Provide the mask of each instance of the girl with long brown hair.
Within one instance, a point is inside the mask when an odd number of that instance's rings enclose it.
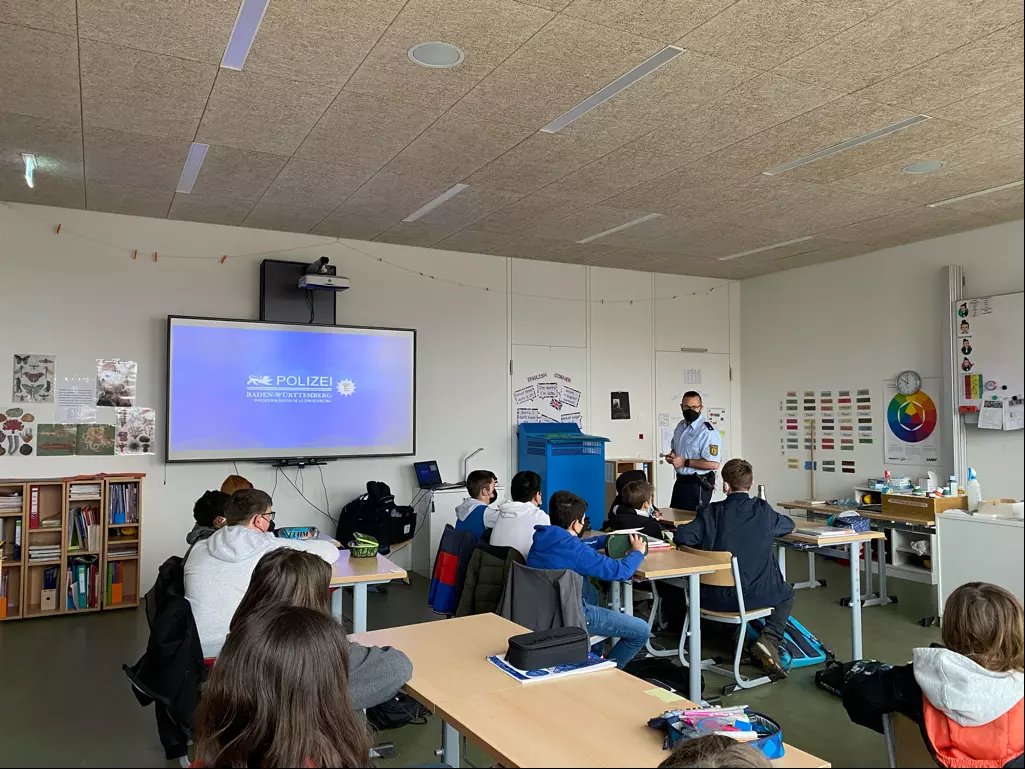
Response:
[[[261,557],[252,574],[248,589],[231,620],[229,632],[233,634],[244,623],[268,607],[280,604],[310,608],[330,616],[330,591],[331,567],[316,555],[291,549],[278,549],[270,552]],[[400,651],[390,647],[367,647],[347,641],[349,662],[348,693],[354,708],[359,709],[374,707],[390,700],[412,676],[412,662]]]
[[[369,767],[370,736],[362,719],[357,715],[348,698],[348,643],[343,628],[326,614],[316,609],[278,604],[260,610],[237,624],[229,635],[204,688],[195,723],[197,747],[195,767]]]

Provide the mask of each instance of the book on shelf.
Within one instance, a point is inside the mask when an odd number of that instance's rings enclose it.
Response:
[[[22,557],[22,519],[16,519],[14,525],[13,559],[13,560],[20,561]]]
[[[106,602],[107,605],[116,605],[123,602],[123,564],[119,563],[110,563],[107,567]]]
[[[69,490],[69,500],[93,499],[101,496],[101,484],[73,484]]]
[[[61,523],[58,517],[51,517],[42,520],[37,528],[42,529],[61,529]]]
[[[139,484],[136,482],[120,483],[110,483],[109,490],[109,514],[108,523],[116,524],[138,523],[138,500]]]
[[[9,573],[5,570],[0,573],[0,619],[6,618],[8,611]]]
[[[5,512],[20,511],[22,508],[23,501],[21,492],[12,492],[0,491],[0,512]]]
[[[30,508],[29,529],[38,529],[40,525],[39,497],[40,491],[38,486],[34,485],[30,487]]]
[[[43,572],[42,589],[45,590],[53,590],[57,589],[59,571],[59,567],[55,565],[44,568]]]
[[[96,557],[77,557],[69,560],[66,570],[67,584],[67,609],[77,609],[94,608],[98,606],[99,592],[98,572],[99,566]]]
[[[88,551],[97,550],[101,540],[99,518],[99,508],[95,506],[82,506],[69,509],[69,551],[83,550]]]

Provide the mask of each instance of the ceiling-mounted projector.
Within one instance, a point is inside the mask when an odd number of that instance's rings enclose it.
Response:
[[[298,279],[298,285],[300,289],[309,290],[323,290],[339,292],[344,291],[350,288],[350,282],[348,278],[337,276],[336,267],[330,265],[327,257],[321,257],[306,268],[306,273]]]

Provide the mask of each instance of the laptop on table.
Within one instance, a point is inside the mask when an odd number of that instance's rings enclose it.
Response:
[[[442,481],[440,469],[436,461],[428,461],[414,462],[414,469],[416,474],[420,489],[425,490],[442,490],[463,488],[465,483],[446,483]]]

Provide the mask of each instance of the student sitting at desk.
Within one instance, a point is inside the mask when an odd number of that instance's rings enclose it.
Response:
[[[484,513],[485,528],[492,528],[490,544],[496,547],[514,547],[526,558],[531,546],[535,526],[541,525],[546,526],[550,524],[549,516],[540,508],[542,479],[535,471],[521,471],[512,478],[510,489],[511,500],[496,507],[488,507]]]
[[[265,609],[278,604],[315,609],[331,617],[330,592],[331,568],[324,560],[313,554],[283,547],[265,554],[256,565],[249,586],[230,623],[230,633],[238,633],[242,624],[259,615]],[[405,654],[391,647],[367,647],[348,641],[349,678],[349,695],[353,708],[360,709],[374,707],[390,700],[412,676],[412,664]]]
[[[189,552],[195,543],[208,538],[218,529],[224,526],[225,520],[223,515],[224,509],[231,496],[221,491],[207,491],[194,504],[193,513],[195,524],[193,528],[186,536],[186,542],[190,546]]]
[[[206,658],[216,657],[224,641],[231,619],[248,588],[253,570],[262,556],[271,550],[287,548],[312,552],[328,563],[334,563],[339,557],[338,549],[326,541],[276,538],[268,532],[273,516],[271,497],[261,490],[243,489],[233,493],[224,510],[225,526],[195,545],[184,565],[185,594],[191,605],[196,626]]]
[[[348,644],[343,627],[329,616],[315,609],[279,605],[267,608],[245,622],[229,636],[204,688],[195,721],[196,756],[193,767],[371,767],[369,753],[372,743],[365,723],[355,710],[348,697]]]
[[[942,625],[943,648],[914,648],[912,664],[854,673],[843,687],[844,706],[853,722],[882,732],[881,715],[898,712],[919,724],[930,753],[942,767],[1022,767],[1025,763],[1025,675],[1023,671],[1025,636],[1022,604],[1006,588],[975,581],[958,587],[946,601]]]
[[[727,498],[701,509],[692,523],[677,528],[673,538],[676,544],[711,551],[727,551],[737,558],[746,607],[753,609],[773,607],[774,611],[767,619],[760,638],[751,645],[751,651],[766,672],[785,675],[778,649],[791,613],[794,599],[794,590],[783,578],[773,554],[773,539],[791,533],[795,525],[793,520],[776,512],[767,502],[749,494],[753,479],[752,465],[741,459],[731,459],[722,469],[723,490]],[[713,611],[736,612],[738,608],[736,588],[701,585],[701,607]]]
[[[608,531],[616,531],[626,529],[638,529],[648,536],[661,540],[663,530],[658,521],[652,516],[653,506],[653,491],[650,485],[645,480],[635,480],[626,484],[621,491],[622,502],[607,519],[604,529]]]
[[[496,488],[497,477],[493,472],[485,470],[473,470],[466,479],[466,489],[470,496],[458,505],[455,510],[457,518],[456,530],[465,530],[473,534],[479,541],[485,530],[484,518],[486,509],[496,501],[498,496]]]
[[[631,552],[621,560],[615,560],[596,551],[604,546],[605,536],[590,539],[587,544],[581,540],[587,508],[587,502],[569,491],[556,491],[550,499],[551,526],[536,526],[526,563],[529,568],[554,570],[563,569],[577,572],[586,579],[592,577],[609,582],[630,580],[644,558],[644,540],[635,534],[630,534]],[[588,634],[620,638],[608,655],[621,670],[646,643],[649,637],[648,623],[642,619],[606,609],[584,602],[584,612]]]

